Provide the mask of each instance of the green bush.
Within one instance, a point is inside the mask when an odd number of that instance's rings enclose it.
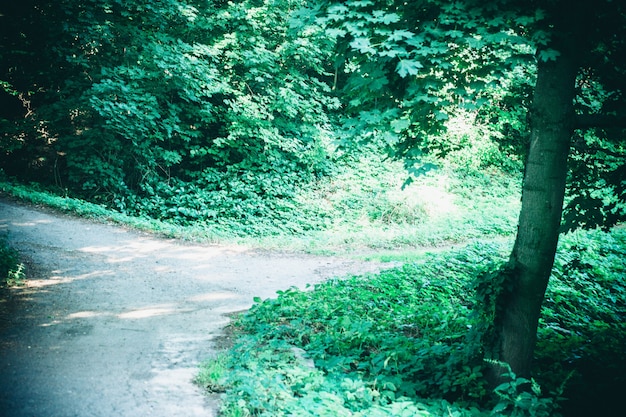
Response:
[[[261,167],[249,170],[230,169],[226,171],[207,169],[190,181],[177,179],[144,186],[141,195],[117,196],[113,202],[117,209],[71,197],[42,192],[42,186],[24,186],[8,181],[0,182],[0,188],[15,197],[39,204],[44,204],[83,216],[98,217],[189,239],[236,241],[257,246],[323,253],[367,250],[384,248],[397,252],[400,247],[410,250],[423,246],[437,246],[485,236],[507,236],[514,232],[519,208],[519,178],[496,171],[468,174],[443,167],[417,179],[403,189],[407,174],[401,162],[384,160],[382,156],[365,153],[357,156],[343,157],[333,163],[330,174],[315,178],[276,167],[268,170]]]
[[[247,171],[231,170],[223,174],[215,170],[207,170],[194,181],[185,181],[173,179],[168,183],[158,183],[153,186],[145,185],[142,197],[132,196],[117,199],[116,204],[122,212],[137,216],[152,218],[184,226],[193,226],[212,225],[228,229],[235,236],[269,236],[278,234],[297,235],[312,229],[323,229],[323,215],[306,206],[298,207],[295,200],[299,192],[303,193],[306,182],[295,172],[269,172],[260,169]]]
[[[200,192],[190,196],[204,205],[215,207],[218,213],[238,208],[237,200],[245,207],[271,204],[272,197],[304,180],[322,175],[328,167],[331,116],[340,104],[331,92],[332,42],[315,22],[297,13],[307,2],[303,0],[248,0],[241,2],[208,2],[193,0],[168,0],[152,3],[141,0],[81,1],[64,0],[43,5],[35,12],[24,10],[23,22],[9,22],[29,35],[28,43],[40,39],[55,39],[54,48],[37,51],[38,45],[26,45],[6,56],[25,66],[7,75],[15,85],[34,85],[32,96],[28,95],[30,130],[11,128],[1,139],[8,153],[0,159],[17,159],[9,152],[18,147],[30,155],[12,175],[30,172],[34,161],[45,167],[37,181],[58,186],[77,196],[121,210],[155,212],[149,208],[171,197],[170,208],[181,209],[165,216],[186,222],[209,212],[178,196],[181,187],[217,189],[230,194],[222,206],[218,195]],[[30,73],[31,65],[22,63],[25,48],[48,68],[60,68],[64,71]],[[13,87],[5,81],[0,87],[13,95]],[[47,24],[33,28],[41,18]]]

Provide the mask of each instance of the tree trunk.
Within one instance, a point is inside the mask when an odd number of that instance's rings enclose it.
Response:
[[[558,239],[565,189],[567,170],[567,160],[572,132],[574,88],[577,68],[573,61],[563,50],[557,60],[539,63],[531,115],[531,139],[522,192],[522,205],[515,244],[509,260],[509,289],[502,292],[497,302],[498,310],[495,326],[497,338],[495,352],[499,361],[508,363],[517,376],[529,377],[530,375],[539,317],[544,296],[554,261]]]

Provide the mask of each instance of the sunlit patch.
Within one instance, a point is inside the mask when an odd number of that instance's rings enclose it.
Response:
[[[108,275],[112,275],[114,273],[110,270],[104,270],[102,271],[96,271],[88,273],[75,276],[64,277],[58,276],[53,276],[47,279],[29,279],[26,284],[28,288],[40,288],[54,285],[65,284],[71,283],[75,281],[80,280]]]
[[[154,270],[156,272],[168,272],[172,270],[170,267],[166,266],[158,266],[160,267],[155,267]]]
[[[134,310],[117,315],[118,318],[123,319],[139,319],[165,315],[175,313],[176,309],[172,307],[158,307],[156,308],[146,308]]]
[[[83,252],[103,255],[109,257],[108,263],[118,263],[129,262],[138,258],[158,254],[161,258],[165,258],[179,260],[188,260],[207,259],[220,256],[227,254],[234,254],[246,252],[249,249],[243,246],[213,247],[191,246],[181,246],[168,242],[162,242],[151,240],[140,240],[136,242],[134,241],[122,242],[116,246],[89,246],[79,249]]]
[[[231,292],[209,292],[211,293],[202,294],[194,296],[188,299],[189,301],[194,302],[208,302],[224,300],[232,299],[237,297],[237,295]]]
[[[90,253],[96,253],[111,252],[117,249],[113,248],[115,247],[107,246],[99,246],[97,247],[91,246],[87,247],[85,247],[80,249],[80,251]]]
[[[80,311],[82,312],[78,312],[70,314],[65,317],[68,319],[89,318],[100,316],[106,314],[102,312],[90,311]]]
[[[38,225],[39,224],[49,224],[53,222],[50,220],[37,220],[39,221],[24,222],[18,223],[20,222],[13,222],[12,224],[13,226],[22,227],[33,227]]]
[[[443,191],[441,186],[420,185],[416,187],[413,192],[413,197],[416,201],[416,204],[420,204],[428,215],[431,217],[435,217],[447,214],[451,214],[458,211],[458,208],[455,203],[453,194]]]
[[[136,260],[136,256],[127,256],[129,257],[124,257],[109,259],[108,262],[111,263],[117,263],[132,262],[135,258]]]
[[[72,278],[51,278],[47,279],[29,279],[27,282],[27,287],[34,288],[40,288],[54,285],[70,283],[75,279]]]
[[[49,327],[60,324],[62,322],[59,320],[52,320],[52,321],[45,323],[41,324],[40,327]]]
[[[165,242],[161,242],[154,240],[140,240],[138,241],[131,241],[127,244],[121,243],[120,245],[112,246],[90,246],[81,248],[81,251],[89,253],[97,253],[104,254],[109,253],[113,254],[120,253],[128,253],[137,256],[143,254],[148,254],[161,251],[167,249],[169,245]]]
[[[162,388],[165,391],[171,392],[172,386],[187,386],[194,387],[190,383],[197,372],[197,368],[176,368],[174,369],[162,369],[164,370],[153,369],[152,371],[154,375],[150,382],[153,386],[153,388],[158,389]]]

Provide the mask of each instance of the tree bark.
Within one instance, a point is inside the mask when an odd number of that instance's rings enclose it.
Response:
[[[573,128],[573,110],[574,90],[577,67],[564,50],[557,60],[539,63],[531,116],[531,138],[522,191],[522,206],[519,219],[517,236],[509,261],[507,290],[502,291],[497,303],[498,309],[495,326],[497,339],[494,351],[499,361],[509,364],[516,376],[530,377],[539,316],[544,296],[553,265],[558,241],[567,174],[567,161]]]

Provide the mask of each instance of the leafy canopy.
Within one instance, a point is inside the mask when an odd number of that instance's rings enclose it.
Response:
[[[609,226],[626,217],[623,129],[626,123],[622,115],[626,110],[623,93],[626,72],[623,39],[615,36],[626,24],[624,6],[607,0],[592,9],[578,3],[569,6],[567,2],[474,1],[448,2],[433,0],[414,2],[364,0],[341,2],[324,2],[319,20],[329,27],[328,33],[336,39],[339,56],[335,64],[339,87],[352,117],[346,120],[347,128],[366,127],[380,130],[377,140],[382,140],[393,155],[405,158],[409,170],[418,173],[422,154],[447,146],[436,140],[446,130],[448,121],[462,111],[473,112],[479,121],[486,117],[502,129],[498,133],[502,145],[517,155],[525,156],[528,140],[526,119],[533,116],[530,96],[534,83],[537,62],[555,60],[561,53],[554,48],[553,20],[574,20],[579,23],[568,41],[575,43],[581,70],[577,82],[577,90],[575,127],[579,128],[571,165],[570,197],[565,216],[566,228]],[[579,16],[589,20],[578,22]]]

